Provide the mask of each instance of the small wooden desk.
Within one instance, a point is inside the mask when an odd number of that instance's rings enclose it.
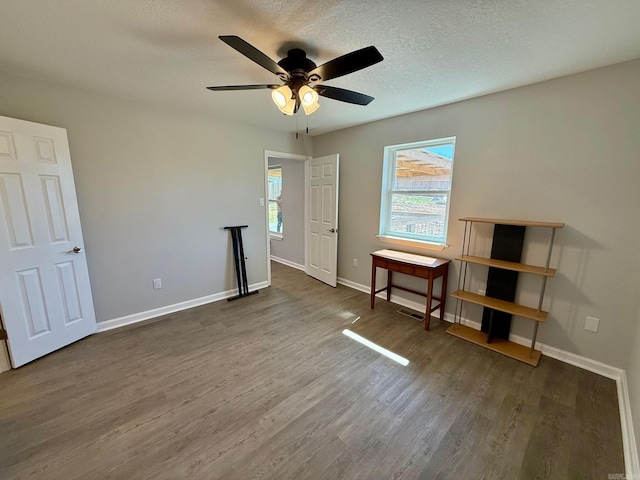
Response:
[[[411,254],[392,250],[381,250],[372,253],[371,306],[374,310],[376,293],[387,290],[387,301],[390,301],[392,287],[427,297],[426,298],[425,330],[429,331],[431,311],[440,309],[440,320],[443,320],[444,316],[448,271],[450,260]],[[398,272],[417,277],[427,279],[427,286],[426,293],[392,284],[392,272]],[[387,286],[376,291],[376,272],[377,266],[388,270]],[[433,280],[442,277],[442,285],[440,297],[433,297]],[[432,303],[434,299],[440,302],[433,308]]]

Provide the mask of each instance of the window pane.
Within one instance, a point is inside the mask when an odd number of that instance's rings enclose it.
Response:
[[[277,233],[282,233],[283,230],[282,225],[281,198],[282,188],[282,167],[270,167],[268,170],[268,196],[269,218],[269,231]]]
[[[400,150],[395,151],[395,165],[393,190],[417,191],[424,190],[450,190],[453,152],[453,144],[437,146]]]
[[[393,193],[391,200],[391,219],[390,232],[422,235],[437,238],[444,238],[445,234],[447,203],[448,194],[442,194],[433,193],[425,194],[403,194]]]

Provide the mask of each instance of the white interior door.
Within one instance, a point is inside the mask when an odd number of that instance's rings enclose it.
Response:
[[[306,191],[308,207],[306,233],[306,273],[334,287],[337,285],[337,255],[338,233],[338,202],[339,158],[338,154],[308,160],[306,169],[307,181]]]
[[[13,367],[17,367],[71,343],[96,331],[96,323],[83,242],[67,137],[65,129],[8,118],[0,116],[0,307],[8,338],[8,345]]]

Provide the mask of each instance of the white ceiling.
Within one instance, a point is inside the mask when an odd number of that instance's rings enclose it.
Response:
[[[264,83],[278,83],[277,78],[219,40],[217,35],[237,35],[277,61],[292,47],[302,47],[318,65],[359,48],[375,45],[385,58],[382,63],[331,81],[326,84],[354,90],[376,97],[370,105],[363,107],[321,98],[319,110],[308,118],[311,134],[317,134],[570,74],[640,57],[640,0],[314,0],[0,0],[0,69],[94,91],[176,107],[285,131],[305,128],[307,119],[302,112],[294,117],[283,116],[272,103],[269,90],[210,92],[205,86]]]

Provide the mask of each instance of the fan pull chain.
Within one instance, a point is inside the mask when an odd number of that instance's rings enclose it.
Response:
[[[306,118],[306,133],[308,136],[309,132],[309,117],[308,115],[304,118]]]
[[[298,116],[296,116],[296,141],[299,138],[298,133]]]

